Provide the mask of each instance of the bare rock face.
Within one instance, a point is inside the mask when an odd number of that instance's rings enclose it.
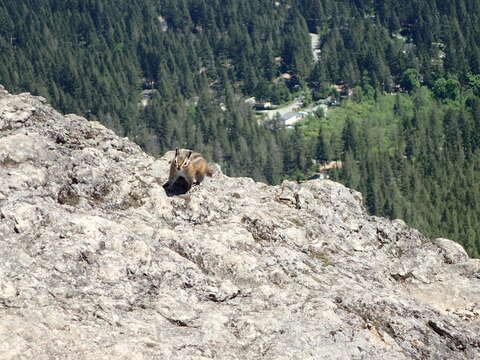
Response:
[[[245,178],[230,178],[218,172],[185,194],[171,197],[165,190],[171,153],[157,160],[143,153],[138,146],[98,124],[74,115],[63,116],[44,103],[44,99],[25,94],[12,96],[0,87],[0,340],[0,359],[333,359],[480,359],[480,259],[469,259],[460,246],[446,239],[430,240],[400,220],[391,221],[366,215],[360,194],[332,181],[315,180],[300,184],[285,182],[280,186],[270,186]]]

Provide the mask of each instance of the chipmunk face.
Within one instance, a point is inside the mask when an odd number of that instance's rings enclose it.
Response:
[[[189,151],[187,155],[180,154],[178,149],[176,149],[176,152],[174,160],[173,159],[176,169],[179,170],[180,170],[187,167],[190,163],[190,157],[192,153],[192,151]]]

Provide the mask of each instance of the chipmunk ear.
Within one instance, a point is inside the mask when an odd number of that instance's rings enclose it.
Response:
[[[188,153],[187,158],[191,158],[190,157],[192,153],[192,151],[188,151],[190,152]]]
[[[175,157],[177,157],[179,153],[179,149],[177,148],[176,147],[175,153]]]

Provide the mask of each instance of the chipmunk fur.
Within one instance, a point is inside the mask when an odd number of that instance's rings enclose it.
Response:
[[[194,152],[190,150],[184,150],[180,151],[177,147],[175,154],[175,156],[171,163],[168,183],[168,187],[171,189],[175,183],[180,177],[184,178],[188,185],[189,190],[195,181],[198,185],[202,182],[205,176],[212,176],[212,170],[207,162],[200,153]]]

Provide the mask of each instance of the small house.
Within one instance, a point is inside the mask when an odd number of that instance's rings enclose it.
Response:
[[[302,119],[302,115],[296,112],[291,112],[284,114],[281,118],[281,119],[287,127],[295,125],[298,121]]]
[[[324,164],[320,166],[318,172],[319,178],[324,179],[329,179],[330,177],[331,171],[334,169],[341,169],[343,165],[344,164],[340,161],[331,161],[328,163]]]
[[[141,95],[140,104],[144,107],[148,106],[154,97],[156,90],[154,89],[146,89],[141,92]]]
[[[272,106],[271,102],[256,102],[254,106],[256,110],[267,110],[272,108]]]
[[[252,97],[245,99],[244,102],[249,105],[253,107],[256,105],[256,101],[255,97]]]

